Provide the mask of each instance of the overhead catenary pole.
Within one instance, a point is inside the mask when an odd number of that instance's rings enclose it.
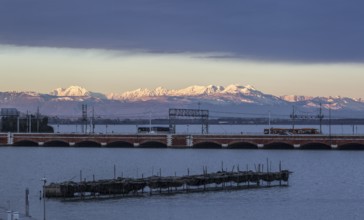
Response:
[[[40,116],[39,105],[37,108],[37,115],[36,119],[37,125],[37,132],[38,134],[40,130],[39,126],[40,128],[39,117]]]
[[[26,128],[25,132],[28,133],[29,131],[29,113],[27,109],[26,120],[25,119],[26,123]]]
[[[271,132],[271,111],[269,111],[268,114],[268,126],[269,124],[268,129],[269,129],[268,134],[272,133]]]
[[[28,109],[27,112],[26,118],[27,126],[27,131],[25,132],[31,133],[31,113],[29,113]]]
[[[95,133],[95,114],[94,105],[92,108],[92,133]]]
[[[322,121],[324,117],[322,113],[322,103],[320,103],[320,108],[318,117],[319,119],[320,133],[321,135],[322,133]]]
[[[17,119],[17,133],[21,132],[20,131],[20,119],[18,114]]]
[[[87,133],[87,126],[88,122],[87,117],[87,104],[82,104],[82,119],[81,117],[82,125],[82,133]]]
[[[331,141],[331,102],[329,102],[329,135]]]
[[[152,114],[150,110],[149,115],[149,133],[152,133]]]
[[[201,134],[207,134],[209,133],[208,128],[209,130],[209,110],[193,109],[175,109],[171,108],[173,109],[169,109],[169,123],[170,133],[175,133],[176,131],[176,121],[177,119],[186,118],[190,118],[197,119],[201,122],[202,128]]]
[[[292,109],[292,117],[291,115],[292,119],[292,130],[294,131],[292,131],[294,134],[295,124],[295,116],[296,118],[295,113],[295,107],[293,104]]]

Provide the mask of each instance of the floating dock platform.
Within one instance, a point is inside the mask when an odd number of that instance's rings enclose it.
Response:
[[[164,195],[215,191],[232,190],[237,190],[253,188],[260,188],[276,186],[288,186],[288,182],[291,172],[287,170],[283,170],[278,172],[261,172],[245,171],[229,172],[225,171],[212,173],[206,173],[199,175],[175,176],[161,177],[163,176],[152,176],[144,178],[118,178],[114,179],[93,181],[73,182],[71,181],[59,183],[54,183],[44,186],[44,196],[48,198],[57,198],[67,200],[75,200],[96,199],[141,197],[141,196]]]

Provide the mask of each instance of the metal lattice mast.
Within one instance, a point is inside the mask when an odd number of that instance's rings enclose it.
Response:
[[[82,124],[82,133],[87,133],[87,126],[88,122],[87,117],[87,104],[82,104],[82,120],[81,118]]]
[[[169,109],[169,126],[171,134],[176,132],[176,120],[180,118],[188,118],[199,119],[202,125],[202,134],[208,134],[209,120],[209,112],[208,110],[194,109]]]
[[[320,134],[322,134],[322,121],[324,117],[324,115],[322,113],[322,103],[320,103],[320,107],[319,114],[317,117],[319,120],[319,122],[320,126],[319,124],[320,128]]]
[[[320,106],[319,113],[318,115],[302,114],[297,114],[294,106],[293,105],[292,115],[291,113],[290,117],[292,120],[292,128],[294,131],[295,125],[295,120],[308,120],[317,119],[319,120],[320,134],[322,134],[322,122],[325,116],[323,115],[322,110],[322,105],[320,102]]]

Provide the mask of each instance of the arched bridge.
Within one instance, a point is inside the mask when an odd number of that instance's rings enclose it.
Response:
[[[123,148],[132,147],[173,148],[215,148],[238,149],[337,149],[364,150],[364,136],[337,136],[315,135],[294,135],[290,136],[276,135],[191,135],[164,135],[146,134],[140,135],[136,134],[132,135],[120,134],[49,134],[24,133],[2,133],[0,136],[0,145],[7,146],[34,146],[57,147],[114,147]]]

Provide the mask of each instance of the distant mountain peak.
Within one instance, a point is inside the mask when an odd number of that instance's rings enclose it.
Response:
[[[194,85],[183,89],[177,90],[172,90],[171,93],[176,96],[192,96],[205,95],[209,95],[221,92],[224,88],[221,86],[210,85],[206,86]]]
[[[251,90],[255,90],[257,89],[253,86],[249,84],[244,87],[247,89]]]
[[[294,95],[283,95],[285,96],[280,96],[281,99],[289,102],[293,102],[308,101],[314,99],[314,97],[310,96]]]
[[[253,87],[254,86],[248,85],[244,86],[236,84],[231,84],[233,85],[228,85],[224,90],[223,92],[225,93],[234,94],[250,94],[256,92],[260,92]]]
[[[73,85],[66,88],[58,88],[49,93],[51,94],[49,95],[60,97],[85,97],[89,98],[90,97],[102,99],[106,99],[106,97],[104,94],[92,92],[88,91],[86,88],[79,86]]]
[[[76,86],[72,85],[67,88],[58,88],[52,91],[50,94],[56,96],[66,96],[70,97],[79,96],[79,97],[86,96],[90,96],[90,92],[86,89],[85,88],[80,86]]]

